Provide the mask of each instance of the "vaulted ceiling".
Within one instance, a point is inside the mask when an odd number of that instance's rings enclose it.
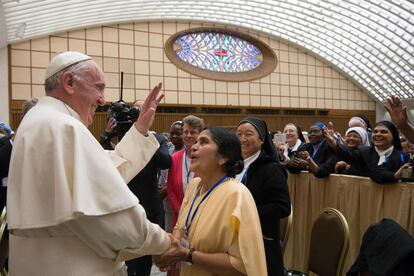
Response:
[[[390,95],[397,95],[403,98],[414,98],[414,2],[399,0],[271,0],[220,0],[208,1],[186,0],[71,0],[1,0],[0,13],[0,47],[32,38],[74,29],[99,25],[125,22],[171,20],[214,22],[243,27],[269,34],[302,48],[321,58],[345,74],[375,99],[381,101]]]

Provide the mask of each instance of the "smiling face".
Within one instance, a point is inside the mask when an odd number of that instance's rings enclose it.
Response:
[[[254,126],[252,124],[248,123],[244,123],[240,125],[239,125],[236,131],[236,134],[239,139],[241,144],[241,148],[243,159],[245,159],[253,155],[261,149],[263,142],[260,138],[260,136],[258,132]]]
[[[297,132],[297,128],[293,125],[291,124],[287,124],[284,129],[283,133],[287,134],[286,135],[286,141],[289,145],[290,146],[294,146],[296,143],[299,137]]]
[[[87,63],[87,68],[81,75],[77,73],[73,72],[66,72],[73,75],[72,82],[73,80],[73,103],[72,107],[80,116],[81,121],[87,126],[90,126],[92,123],[94,114],[97,107],[105,104],[104,92],[105,86],[105,78],[104,74],[97,64],[94,61],[91,60],[84,62]]]
[[[171,141],[175,147],[177,149],[181,149],[183,146],[183,127],[179,124],[175,124],[171,127],[170,132],[170,137]]]
[[[208,175],[215,173],[219,170],[223,170],[224,161],[218,153],[218,147],[212,138],[209,130],[203,130],[197,138],[197,142],[191,148],[191,171],[192,171],[201,176]]]
[[[194,128],[189,125],[185,123],[184,122],[183,131],[183,135],[184,135],[183,139],[185,147],[189,150],[196,142],[199,135],[200,135],[200,131],[196,128]]]
[[[379,124],[374,129],[372,139],[374,146],[381,150],[385,150],[392,146],[393,144],[393,137],[391,132],[388,128],[383,125]]]
[[[354,131],[351,131],[346,135],[345,140],[345,141],[347,145],[350,149],[355,149],[359,147],[362,143],[362,140],[358,133]]]
[[[309,142],[312,144],[317,144],[323,140],[324,138],[323,132],[321,128],[317,126],[313,125],[315,126],[311,126],[308,133]]]

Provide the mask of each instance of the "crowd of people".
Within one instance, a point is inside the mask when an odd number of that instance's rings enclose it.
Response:
[[[110,115],[98,143],[87,128],[91,123],[96,108],[105,104],[104,92],[105,80],[102,70],[89,56],[75,52],[66,52],[53,57],[46,71],[45,84],[46,97],[33,101],[15,135],[8,126],[2,126],[0,150],[2,162],[7,158],[7,170],[2,171],[2,187],[7,187],[8,222],[10,231],[10,274],[19,275],[150,275],[153,263],[171,275],[284,275],[284,270],[279,229],[280,219],[290,215],[291,205],[287,183],[288,172],[295,174],[305,170],[321,178],[333,173],[367,176],[377,183],[392,183],[401,180],[404,170],[412,171],[414,133],[399,99],[394,97],[388,100],[386,107],[396,125],[389,121],[379,121],[372,129],[369,120],[358,114],[349,119],[349,127],[343,136],[335,131],[332,123],[315,122],[306,133],[296,123],[288,123],[280,133],[271,134],[265,121],[255,117],[242,118],[234,132],[218,126],[206,126],[202,118],[190,115],[172,123],[169,130],[159,135],[150,130],[155,117],[155,111],[163,96],[160,92],[161,84],[154,87],[147,98],[134,103],[138,116],[127,131],[120,131],[117,119]]]
[[[325,177],[333,173],[370,177],[376,183],[394,183],[401,180],[404,169],[408,178],[412,175],[413,151],[411,142],[401,135],[394,123],[387,121],[377,122],[371,131],[370,121],[362,115],[354,115],[350,120],[344,136],[334,130],[331,121],[327,125],[322,122],[316,122],[308,129],[306,142],[301,129],[297,125],[290,123],[285,126],[283,133],[286,138],[286,144],[275,141],[279,154],[281,162],[290,173],[297,173],[305,169],[318,177]]]

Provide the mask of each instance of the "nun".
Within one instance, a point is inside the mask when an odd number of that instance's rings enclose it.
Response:
[[[332,151],[327,143],[324,134],[324,130],[328,127],[322,122],[315,122],[310,128],[308,133],[309,143],[306,143],[299,147],[298,152],[299,157],[297,160],[298,167],[309,171],[317,177],[324,177],[329,176],[330,173],[334,172],[334,168],[337,161]],[[306,165],[303,168],[303,162]],[[296,162],[291,162],[294,164]]]
[[[358,148],[352,149],[341,143],[337,143],[333,137],[325,130],[325,135],[329,145],[334,151],[336,156],[340,159],[355,167],[359,168],[357,175],[370,177],[374,182],[381,183],[391,183],[398,182],[401,178],[402,171],[404,168],[408,168],[408,156],[403,153],[398,131],[394,124],[388,121],[379,121],[374,127],[371,146],[359,146]]]
[[[236,176],[250,191],[254,198],[259,215],[263,236],[266,258],[268,275],[276,276],[280,276],[284,275],[283,268],[283,260],[280,241],[280,219],[288,216],[291,211],[291,204],[287,185],[286,172],[279,162],[278,155],[272,142],[265,121],[254,117],[250,117],[240,121],[236,131],[236,134],[240,141],[241,145],[242,155],[244,162],[244,168],[242,172]]]

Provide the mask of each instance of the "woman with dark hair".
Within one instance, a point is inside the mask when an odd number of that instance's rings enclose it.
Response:
[[[351,150],[344,143],[337,143],[335,139],[331,136],[329,132],[325,131],[325,135],[330,146],[334,150],[337,157],[352,165],[353,164],[360,169],[359,174],[361,176],[369,176],[374,182],[381,183],[388,183],[397,182],[401,177],[402,169],[409,167],[407,155],[403,154],[398,131],[394,124],[388,121],[381,121],[376,123],[374,128],[371,146],[361,146],[356,149]]]
[[[310,128],[308,133],[309,143],[302,144],[298,150],[299,154],[298,155],[300,158],[293,160],[292,165],[296,165],[297,168],[309,170],[312,173],[317,177],[325,177],[334,172],[335,166],[337,160],[332,151],[329,147],[324,136],[324,130],[327,126],[322,122],[315,122]],[[303,161],[307,162],[306,163],[306,168],[303,167]]]
[[[245,168],[236,178],[241,180],[251,192],[256,203],[260,219],[263,235],[266,256],[268,275],[283,275],[283,260],[281,250],[279,229],[280,227],[279,219],[289,215],[291,206],[286,177],[286,173],[283,167],[279,164],[278,156],[269,135],[266,122],[257,118],[246,118],[241,121],[236,131],[236,134],[241,143],[242,154]],[[266,275],[256,273],[253,275]]]
[[[190,181],[181,207],[178,220],[173,232],[174,237],[181,240],[181,245],[174,244],[178,247],[178,254],[168,253],[155,259],[156,264],[163,269],[178,261],[185,261],[187,265],[182,265],[180,275],[195,275],[199,276],[216,275],[267,275],[264,250],[259,219],[254,201],[248,189],[233,177],[243,169],[243,163],[239,141],[233,133],[221,127],[211,127],[201,132],[197,139],[197,143],[191,147],[191,169],[199,176]]]

